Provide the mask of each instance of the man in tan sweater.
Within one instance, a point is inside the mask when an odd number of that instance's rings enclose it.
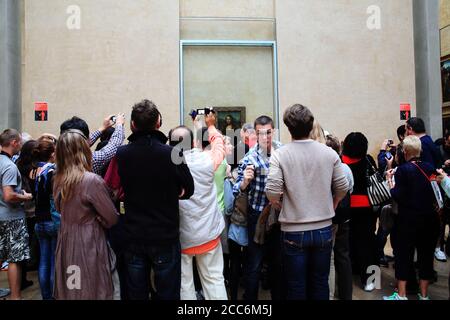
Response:
[[[274,152],[270,161],[270,169],[266,187],[266,194],[272,204],[282,208],[279,218],[282,234],[282,250],[284,257],[284,270],[288,285],[288,299],[300,299],[327,300],[329,296],[328,278],[329,274],[332,245],[332,235],[331,226],[337,204],[344,198],[349,188],[349,184],[340,158],[332,149],[308,138],[313,127],[314,117],[308,108],[297,104],[286,110],[283,120],[292,135],[292,142]]]

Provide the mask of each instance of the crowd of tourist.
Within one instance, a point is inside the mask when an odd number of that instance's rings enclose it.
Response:
[[[0,289],[0,295],[21,300],[21,291],[32,283],[25,277],[32,261],[36,261],[42,299],[73,300],[228,300],[258,300],[261,282],[270,292],[272,300],[352,300],[353,274],[358,275],[358,285],[367,292],[377,289],[370,270],[374,266],[385,266],[395,261],[396,291],[384,300],[407,300],[410,293],[415,292],[419,300],[430,300],[429,285],[436,281],[435,261],[446,261],[450,250],[450,238],[445,236],[450,214],[450,133],[434,142],[428,134],[421,118],[411,118],[397,130],[398,144],[389,138],[384,141],[375,160],[369,153],[369,141],[362,132],[351,132],[341,140],[323,129],[309,108],[296,104],[286,109],[282,119],[292,137],[285,145],[276,140],[274,120],[264,114],[236,131],[228,125],[225,133],[238,132],[228,137],[216,128],[217,119],[214,110],[195,116],[192,123],[174,128],[166,135],[161,131],[162,115],[153,101],[143,100],[133,106],[130,121],[131,134],[125,144],[125,115],[107,116],[99,128],[92,133],[84,119],[74,117],[61,124],[59,137],[46,133],[35,139],[14,129],[6,129],[0,135],[0,264],[8,273],[9,289]],[[384,254],[388,238],[394,251],[392,256]]]

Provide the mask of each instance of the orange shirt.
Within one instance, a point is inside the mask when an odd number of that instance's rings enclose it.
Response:
[[[211,251],[217,247],[219,245],[220,237],[218,237],[218,238],[198,246],[185,249],[181,251],[183,254],[192,255],[199,255]]]

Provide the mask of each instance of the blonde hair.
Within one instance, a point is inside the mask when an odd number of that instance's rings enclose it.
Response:
[[[67,200],[72,198],[75,187],[81,182],[86,171],[92,171],[92,153],[88,144],[87,139],[81,131],[72,129],[65,132],[59,137],[56,148],[56,164],[57,168],[54,183],[54,190],[60,190],[62,200]]]
[[[405,138],[403,142],[403,151],[407,153],[408,157],[420,157],[422,149],[421,140],[416,136],[410,135]]]
[[[323,144],[326,144],[326,141],[323,129],[322,128],[316,119],[315,121],[314,119],[312,130],[310,134],[310,139],[311,139]]]

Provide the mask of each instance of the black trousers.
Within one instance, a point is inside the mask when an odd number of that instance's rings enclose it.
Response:
[[[377,215],[370,206],[367,208],[351,208],[350,237],[350,255],[352,262],[352,269],[360,275],[362,285],[365,286],[369,275],[367,272],[368,267],[374,265],[378,265],[377,253],[376,228]]]
[[[396,235],[395,273],[397,280],[409,281],[411,275],[414,271],[414,254],[417,249],[417,260],[419,272],[419,279],[424,280],[432,280],[434,276],[433,266],[434,264],[434,252],[437,240],[439,236],[439,219],[436,213],[432,213],[424,216],[402,215],[398,215],[395,231]]]
[[[350,245],[349,241],[350,227],[350,222],[346,222],[337,225],[337,230],[335,239],[334,252],[334,261],[336,277],[337,287],[338,296],[339,300],[352,300],[353,283],[352,278],[352,268],[350,256]]]
[[[247,254],[247,247],[241,246],[233,240],[230,239],[228,240],[230,255],[229,254],[230,261],[229,288],[230,288],[230,298],[235,301],[238,300],[238,292],[240,280],[246,266]]]
[[[265,246],[265,255],[268,267],[268,278],[272,300],[286,300],[287,294],[287,282],[283,270],[282,260],[281,239],[281,230],[279,225],[275,225],[270,232],[266,233]]]

